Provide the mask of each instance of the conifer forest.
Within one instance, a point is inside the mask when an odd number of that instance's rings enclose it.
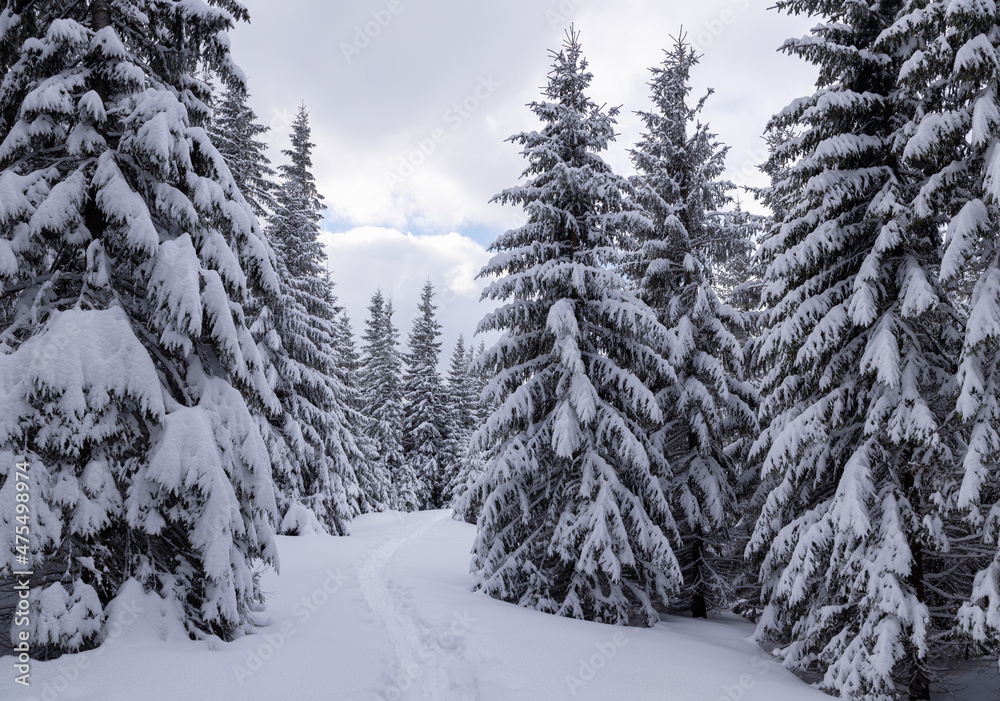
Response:
[[[525,67],[527,106],[505,73],[486,74],[374,181],[390,195],[370,206],[408,212],[405,224],[356,216],[369,170],[358,146],[332,132],[408,122],[444,77],[429,73],[409,88],[406,77],[431,65],[419,50],[383,64],[381,54],[424,10],[408,0],[365,2],[356,26],[321,26],[322,2],[254,0],[0,0],[0,698],[34,700],[619,699],[623,701],[980,701],[1000,699],[1000,14],[994,0],[795,0],[642,3],[446,3],[449,13],[493,13],[445,62],[460,67],[470,45]],[[799,36],[774,43],[755,30],[724,67],[743,76],[776,51],[790,72],[756,76],[768,89],[745,99],[707,82],[738,83],[711,63],[752,19],[761,27],[798,21]],[[295,102],[278,123],[244,62],[297,67],[278,81],[318,85],[331,102]],[[423,181],[461,226],[427,224],[404,197]],[[270,18],[258,37],[295,27],[296,45],[239,41],[261,12]],[[761,145],[744,179],[729,139]],[[454,289],[473,290],[477,323],[458,316]],[[462,150],[455,187],[428,175]],[[439,261],[467,250],[483,255],[454,275]],[[746,101],[771,116],[759,125],[738,112]],[[621,39],[609,18],[642,16]],[[470,204],[463,193],[488,181],[493,191]],[[349,259],[342,242],[371,245],[389,241]],[[343,72],[326,74],[317,56],[330,55]],[[659,62],[629,65],[641,49]],[[681,11],[709,18],[683,27]],[[450,49],[425,37],[427,55]],[[626,85],[636,102],[616,104]]]

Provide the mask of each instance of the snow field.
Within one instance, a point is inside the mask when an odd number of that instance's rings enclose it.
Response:
[[[470,592],[472,575],[467,572],[475,527],[451,520],[449,511],[365,515],[353,521],[351,537],[279,537],[281,572],[265,574],[263,588],[271,595],[265,610],[258,614],[261,631],[228,644],[216,639],[190,641],[171,605],[128,585],[112,607],[106,643],[96,650],[32,664],[31,689],[16,688],[9,673],[0,684],[0,698],[21,701],[174,701],[181,699],[221,701],[434,700],[530,701],[627,699],[631,701],[818,701],[831,698],[804,685],[748,640],[753,626],[729,614],[705,622],[673,617],[650,629],[615,627],[541,614]]]

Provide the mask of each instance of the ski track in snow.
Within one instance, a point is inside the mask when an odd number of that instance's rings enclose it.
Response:
[[[437,524],[449,516],[447,512],[434,516],[405,534],[388,538],[375,548],[371,554],[357,566],[359,589],[368,607],[382,623],[387,632],[393,656],[393,676],[384,679],[374,698],[407,700],[476,699],[473,665],[461,658],[462,646],[461,637],[456,635],[454,649],[446,649],[442,642],[447,626],[435,631],[422,621],[410,601],[412,590],[393,581],[389,568],[394,557],[407,543],[423,536]]]

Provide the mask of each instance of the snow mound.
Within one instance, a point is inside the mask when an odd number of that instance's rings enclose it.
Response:
[[[279,533],[288,535],[311,536],[326,535],[325,529],[312,510],[299,502],[290,506],[280,525]]]

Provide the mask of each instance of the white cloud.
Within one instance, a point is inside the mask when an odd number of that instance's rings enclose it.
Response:
[[[516,146],[502,141],[513,133],[538,128],[538,122],[524,105],[539,98],[551,60],[547,50],[559,48],[566,26],[575,21],[595,78],[590,94],[597,102],[623,106],[619,140],[605,157],[621,172],[630,168],[627,150],[640,133],[640,122],[631,111],[648,108],[648,67],[659,63],[670,38],[683,25],[704,60],[691,77],[699,96],[709,85],[718,89],[702,115],[729,146],[730,176],[749,184],[765,184],[753,166],[761,159],[762,132],[769,117],[796,97],[810,92],[815,71],[802,60],[776,52],[785,38],[805,33],[812,20],[779,13],[754,0],[717,0],[653,2],[646,0],[520,0],[456,3],[443,0],[398,0],[389,19],[389,0],[317,3],[312,0],[246,0],[255,22],[234,32],[234,57],[249,74],[254,107],[276,129],[273,159],[283,161],[279,148],[288,141],[286,120],[303,100],[311,111],[315,144],[314,171],[332,217],[342,226],[384,226],[423,233],[468,232],[485,241],[511,225],[507,213],[487,201],[501,190],[516,184],[525,164]],[[446,136],[400,184],[386,179],[438,129]],[[342,48],[373,22],[366,46],[348,60]],[[475,108],[460,120],[454,118],[465,101]]]
[[[804,35],[813,20],[767,10],[771,4],[750,0],[615,0],[516,0],[460,3],[442,0],[358,0],[356,0],[349,2],[245,0],[254,22],[233,32],[234,57],[249,75],[252,102],[262,121],[272,126],[270,157],[279,164],[295,110],[304,102],[312,114],[314,174],[329,210],[329,227],[350,232],[325,235],[338,294],[350,312],[356,333],[363,331],[370,296],[378,286],[394,298],[404,341],[424,282],[429,277],[438,289],[446,356],[460,331],[470,335],[489,307],[477,301],[484,282],[473,279],[489,256],[481,245],[524,220],[521,210],[488,203],[502,189],[517,185],[526,164],[517,145],[504,142],[511,134],[540,127],[526,104],[539,98],[552,59],[547,51],[559,48],[570,21],[575,23],[595,77],[589,94],[599,103],[622,106],[617,143],[604,156],[622,174],[631,169],[627,150],[640,135],[641,123],[632,111],[648,109],[648,67],[658,64],[681,24],[704,59],[692,74],[695,95],[716,87],[702,116],[730,148],[728,175],[742,184],[765,184],[755,166],[763,157],[761,134],[769,117],[796,97],[810,93],[815,71],[802,60],[776,52],[786,37]],[[399,183],[385,176],[401,168],[401,160],[420,163]],[[359,53],[344,54],[344,43],[365,43]]]
[[[491,255],[477,242],[458,233],[420,236],[388,228],[362,227],[342,233],[325,232],[320,238],[326,249],[338,297],[349,313],[356,336],[360,339],[368,313],[367,309],[374,291],[381,289],[384,295],[392,298],[396,312],[394,319],[404,346],[414,318],[423,284],[429,279],[435,288],[438,319],[443,328],[442,364],[446,364],[460,332],[470,339],[479,321],[492,308],[488,302],[480,302],[480,295],[488,281],[475,279]]]

